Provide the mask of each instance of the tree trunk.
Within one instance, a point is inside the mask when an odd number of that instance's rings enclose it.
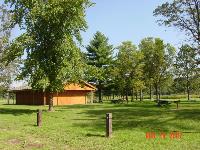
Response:
[[[98,90],[99,98],[99,103],[103,102],[102,101],[102,92],[101,81],[99,81],[99,86]]]
[[[8,91],[7,99],[9,105],[10,103],[10,93]]]
[[[99,104],[102,100],[102,96],[101,89],[99,89],[98,92],[99,100]]]
[[[44,90],[44,101],[43,105],[46,105],[47,101],[47,94]]]
[[[131,98],[131,102],[135,101],[134,100],[134,90],[132,88],[131,96],[132,94]]]
[[[126,99],[128,105],[128,91],[126,89]]]
[[[190,92],[189,81],[189,77],[187,75],[187,96],[188,102],[190,99]]]
[[[138,92],[136,90],[136,100],[138,100]]]
[[[159,99],[158,94],[158,86],[159,85],[155,84],[156,96],[156,101],[160,100]]]
[[[149,92],[150,100],[152,99],[152,85],[150,83],[150,89],[149,87],[150,92],[149,90],[150,94]]]
[[[49,111],[53,111],[53,93],[50,93],[49,98]]]
[[[159,86],[158,96],[159,94],[159,100],[161,96],[161,88]]]
[[[142,101],[142,90],[140,90],[140,101]]]
[[[190,93],[189,88],[187,92],[188,94],[187,93],[188,101],[190,100]]]
[[[115,95],[113,91],[112,97],[113,95],[113,99],[115,99]]]
[[[124,101],[124,91],[122,94],[122,98]]]

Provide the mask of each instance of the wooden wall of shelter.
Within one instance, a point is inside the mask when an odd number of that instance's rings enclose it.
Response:
[[[82,84],[84,85],[76,84],[74,84],[66,85],[63,92],[55,93],[53,95],[53,105],[60,105],[79,104],[87,104],[87,94],[96,90],[97,89],[93,86],[87,83]],[[34,91],[30,89],[22,89],[18,90],[13,90],[16,94],[16,104],[19,105],[48,105],[49,103],[49,99],[50,97],[48,93],[46,93],[39,91]]]
[[[15,92],[16,94],[16,104],[19,105],[42,105],[44,104],[43,100],[44,98],[44,94],[41,92],[29,90],[26,90],[22,91]]]

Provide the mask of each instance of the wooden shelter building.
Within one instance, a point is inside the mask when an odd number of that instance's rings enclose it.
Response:
[[[70,84],[65,86],[63,92],[55,93],[53,93],[53,105],[60,105],[79,104],[87,104],[88,98],[87,94],[93,92],[97,89],[95,87],[88,83],[84,82],[82,86],[82,84]],[[48,105],[50,100],[50,97],[48,93],[45,93],[41,91],[35,91],[33,90],[29,87],[24,87],[22,88],[15,89],[11,90],[16,94],[16,104],[19,105]]]

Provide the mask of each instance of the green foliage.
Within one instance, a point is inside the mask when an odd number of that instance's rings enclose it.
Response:
[[[182,45],[179,52],[178,53],[176,58],[176,62],[175,66],[176,66],[178,73],[177,71],[177,75],[181,76],[182,77],[187,78],[187,76],[193,76],[196,72],[197,74],[197,64],[195,62],[196,57],[195,50],[191,47],[188,45]]]
[[[127,42],[122,42],[122,44],[117,48],[119,52],[118,53],[116,58],[115,65],[113,71],[113,75],[115,82],[116,86],[120,89],[118,89],[122,94],[124,91],[128,92],[126,91],[134,89],[137,91],[143,89],[144,89],[143,74],[143,62],[142,64],[143,54],[139,51],[138,51],[136,46],[131,43],[133,42],[129,41],[125,41]]]
[[[96,79],[94,80],[102,80],[102,81],[106,79],[106,70],[111,63],[112,61],[113,46],[108,43],[108,39],[105,35],[98,31],[99,32],[96,32],[93,38],[90,42],[90,43],[86,48],[87,52],[86,54],[87,64],[91,66],[95,67],[96,70],[98,70],[96,74],[95,73]]]
[[[179,84],[181,84],[187,89],[188,97],[188,101],[189,99],[190,91],[191,91],[194,86],[193,86],[196,81],[198,83],[199,78],[199,74],[198,65],[196,63],[196,54],[194,49],[188,45],[182,45],[182,47],[180,49],[176,58],[176,65],[175,63],[176,69],[176,75],[180,78],[182,79],[182,84],[180,81]],[[196,86],[197,89],[199,88],[200,87]]]
[[[10,29],[6,27],[10,24],[11,16],[11,15],[6,8],[5,5],[1,5],[0,8],[0,93],[3,92],[7,91],[13,79],[13,76],[15,76],[17,70],[18,62],[16,60],[7,66],[3,60],[5,50],[8,45],[9,41],[10,33]]]
[[[156,92],[157,97],[162,86],[166,86],[168,84],[172,77],[172,70],[175,53],[175,48],[169,44],[164,44],[163,40],[162,40],[158,38],[153,38],[149,37],[142,40],[139,46],[144,56],[144,60],[143,58],[144,63],[145,81],[146,79],[147,86],[153,84],[155,88]]]
[[[13,15],[10,26],[12,29],[15,25],[19,25],[20,29],[25,29],[26,32],[15,39],[11,43],[7,49],[5,58],[9,63],[16,58],[21,56],[26,53],[27,57],[24,59],[24,63],[21,68],[21,72],[17,79],[27,79],[29,83],[33,88],[37,89],[41,89],[52,92],[55,91],[59,91],[63,89],[63,84],[71,82],[77,82],[82,78],[83,74],[83,66],[80,55],[80,51],[77,46],[77,42],[80,43],[81,39],[80,32],[85,30],[87,27],[85,19],[85,10],[91,3],[87,0],[78,0],[74,1],[70,0],[50,0],[46,1],[36,0],[31,0],[26,1],[22,0],[6,0],[5,2],[10,6],[12,6],[10,12]]]
[[[111,63],[112,59],[112,54],[113,46],[108,44],[108,39],[105,35],[98,31],[97,31],[94,36],[94,38],[90,41],[90,45],[87,46],[87,52],[88,64],[91,65],[95,66],[99,68],[103,68],[102,67],[107,65]]]
[[[200,24],[200,4],[199,0],[174,0],[171,2],[166,2],[163,4],[157,7],[154,11],[154,16],[161,16],[159,20],[157,21],[161,24],[163,24],[166,26],[173,26],[181,30],[181,31],[185,31],[188,36],[195,42],[199,45],[200,43],[200,34],[199,30]]]
[[[98,31],[99,32],[96,32],[93,38],[90,42],[90,43],[86,48],[87,52],[86,53],[86,61],[89,66],[90,81],[92,81],[96,83],[99,91],[99,99],[101,102],[101,90],[103,89],[103,85],[108,82],[109,78],[110,78],[109,73],[109,68],[112,62],[112,60],[113,46],[108,43],[108,39],[105,35]]]

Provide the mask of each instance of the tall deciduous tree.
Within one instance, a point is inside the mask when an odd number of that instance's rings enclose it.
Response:
[[[144,73],[145,79],[145,83],[148,88],[149,86],[149,91],[150,99],[152,99],[152,86],[153,82],[154,70],[152,69],[153,67],[154,51],[154,43],[152,38],[146,38],[142,40],[139,46],[139,47],[142,52],[144,56],[144,69],[145,75]]]
[[[128,92],[130,93],[134,88],[136,96],[140,90],[141,91],[144,87],[143,76],[143,66],[142,62],[143,54],[139,51],[138,51],[136,46],[131,43],[133,42],[129,41],[124,41],[117,49],[119,50],[115,63],[114,75],[116,84],[120,90],[121,87],[121,91],[124,96],[125,93],[127,103],[128,101]]]
[[[142,40],[139,46],[144,55],[144,70],[146,78],[148,85],[150,85],[150,92],[151,90],[151,86],[153,83],[156,93],[156,98],[158,101],[160,93],[160,91],[163,83],[164,84],[168,79],[172,72],[171,72],[173,64],[175,53],[175,48],[169,44],[164,44],[163,40],[162,40],[158,38],[153,38],[149,37]],[[151,91],[150,94],[151,96]]]
[[[158,21],[159,23],[164,25],[167,26],[173,26],[181,30],[181,31],[185,31],[188,36],[193,40],[193,42],[197,43],[197,52],[200,53],[200,49],[199,51],[200,45],[200,1],[198,0],[174,0],[171,2],[167,2],[157,7],[154,11],[154,16],[161,16],[161,17]]]
[[[4,51],[8,45],[9,40],[10,36],[10,29],[6,26],[9,25],[11,17],[11,15],[6,8],[5,5],[1,5],[0,8],[0,93],[8,90],[9,87],[13,79],[12,77],[14,76],[17,70],[17,61],[13,62],[7,66],[6,66],[5,62],[2,61],[2,59],[4,56]]]
[[[57,92],[63,90],[65,84],[71,82],[77,82],[82,76],[82,66],[80,58],[80,51],[76,44],[81,42],[80,32],[85,30],[87,26],[85,19],[85,10],[90,6],[91,2],[88,0],[25,0],[5,0],[6,4],[10,5],[10,12],[13,16],[12,18],[10,27],[12,28],[19,24],[20,29],[27,31],[12,41],[6,52],[7,56],[5,59],[9,62],[13,60],[17,57],[21,57],[26,51],[27,56],[21,69],[21,73],[18,79],[23,79],[27,78],[29,83],[33,89],[41,89],[50,95],[49,106],[49,110],[52,111],[53,109],[53,92]]]
[[[96,82],[98,90],[99,96],[99,102],[103,101],[102,100],[102,93],[103,85],[109,77],[108,76],[108,68],[112,61],[113,46],[108,43],[108,39],[105,35],[98,31],[99,32],[96,32],[93,38],[90,42],[90,44],[86,47],[87,51],[86,56],[87,54],[87,64],[91,66],[92,66],[96,67],[92,69],[96,70],[93,78],[93,82]]]
[[[187,99],[190,100],[190,92],[192,88],[192,81],[194,81],[193,79],[195,78],[198,72],[197,71],[197,66],[195,62],[196,58],[195,51],[193,48],[188,45],[183,45],[180,49],[176,58],[176,64],[175,64],[177,71],[176,70],[176,75],[178,75],[178,77],[184,79],[185,83],[184,85],[185,85],[187,93]]]

